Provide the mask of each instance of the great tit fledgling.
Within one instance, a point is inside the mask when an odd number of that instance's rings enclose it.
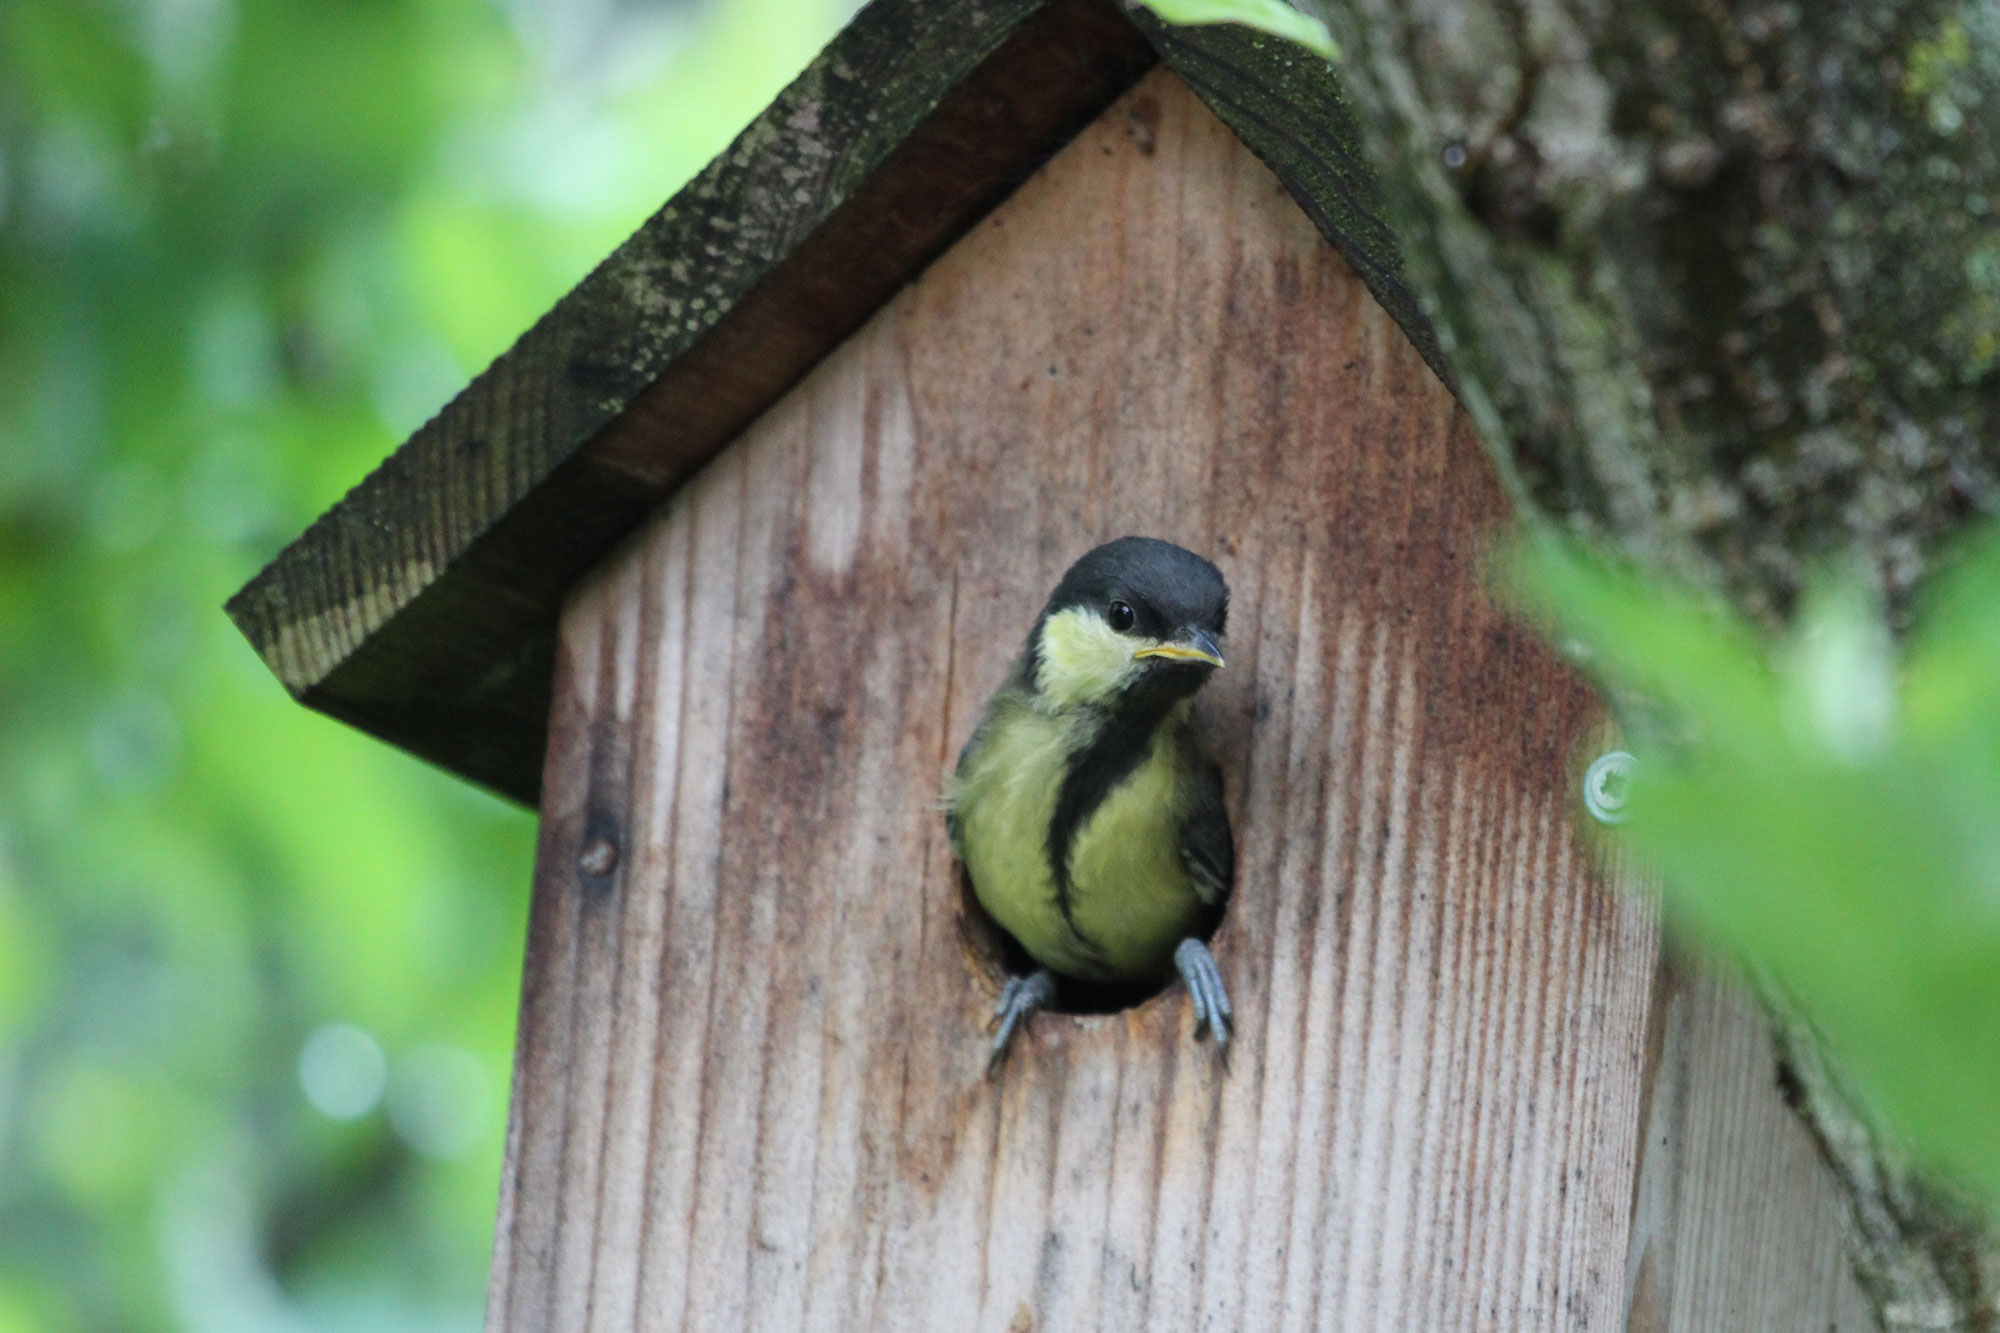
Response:
[[[1094,985],[1138,986],[1162,983],[1177,969],[1188,984],[1197,1020],[1226,1055],[1231,1011],[1216,965],[1204,941],[1219,920],[1233,883],[1234,856],[1220,773],[1189,722],[1194,695],[1222,662],[1228,588],[1214,564],[1178,546],[1152,538],[1125,537],[1085,553],[1056,585],[1007,681],[997,690],[960,755],[947,800],[950,837],[980,903],[1042,969],[1008,981],[997,1011],[991,1064],[997,1068],[1017,1027],[1056,997],[1059,976]]]

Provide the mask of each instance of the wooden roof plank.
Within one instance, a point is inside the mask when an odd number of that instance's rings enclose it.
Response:
[[[554,622],[565,590],[693,472],[1163,55],[1283,181],[1436,369],[1443,367],[1428,325],[1407,289],[1331,67],[1290,45],[1236,28],[1171,28],[1105,0],[875,0],[737,140],[442,411],[230,600],[228,612],[281,681],[301,701],[523,803],[539,798]]]
[[[736,141],[459,396],[230,601],[229,613],[288,689],[302,701],[523,802],[536,800],[547,706],[549,637],[562,592],[694,469],[1158,59],[1139,32],[1099,0],[876,0]]]

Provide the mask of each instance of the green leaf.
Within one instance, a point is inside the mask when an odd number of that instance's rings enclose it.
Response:
[[[1323,21],[1292,8],[1282,0],[1142,0],[1146,7],[1168,22],[1188,26],[1225,23],[1235,23],[1293,41],[1331,60],[1339,59],[1339,49]]]
[[[1623,566],[1574,544],[1542,534],[1509,547],[1499,567],[1504,588],[1617,703],[1637,765],[1618,839],[1658,873],[1675,926],[1777,981],[1826,1037],[1840,1067],[1880,1116],[1937,1169],[2000,1201],[2000,1140],[1990,1130],[2000,1097],[2000,667],[2000,542],[1989,535],[1929,589],[1900,659],[1871,586],[1856,571],[1836,569],[1811,581],[1787,630],[1765,634],[1710,596]]]

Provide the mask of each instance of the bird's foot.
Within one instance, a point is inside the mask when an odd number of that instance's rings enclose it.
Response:
[[[1025,977],[1012,977],[1006,982],[995,1010],[991,1029],[995,1030],[987,1070],[989,1076],[995,1074],[1003,1063],[1014,1033],[1032,1014],[1052,1003],[1056,995],[1056,982],[1052,973],[1044,969]]]
[[[1197,1038],[1205,1028],[1213,1039],[1226,1071],[1232,1028],[1232,1011],[1218,966],[1206,944],[1198,938],[1188,937],[1175,950],[1174,961],[1188,988],[1195,1015]]]

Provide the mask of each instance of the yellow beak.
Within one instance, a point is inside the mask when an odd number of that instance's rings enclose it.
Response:
[[[1218,646],[1210,636],[1200,630],[1188,629],[1181,632],[1181,637],[1177,640],[1141,649],[1133,654],[1136,659],[1158,658],[1174,661],[1203,663],[1219,669],[1225,665]]]

